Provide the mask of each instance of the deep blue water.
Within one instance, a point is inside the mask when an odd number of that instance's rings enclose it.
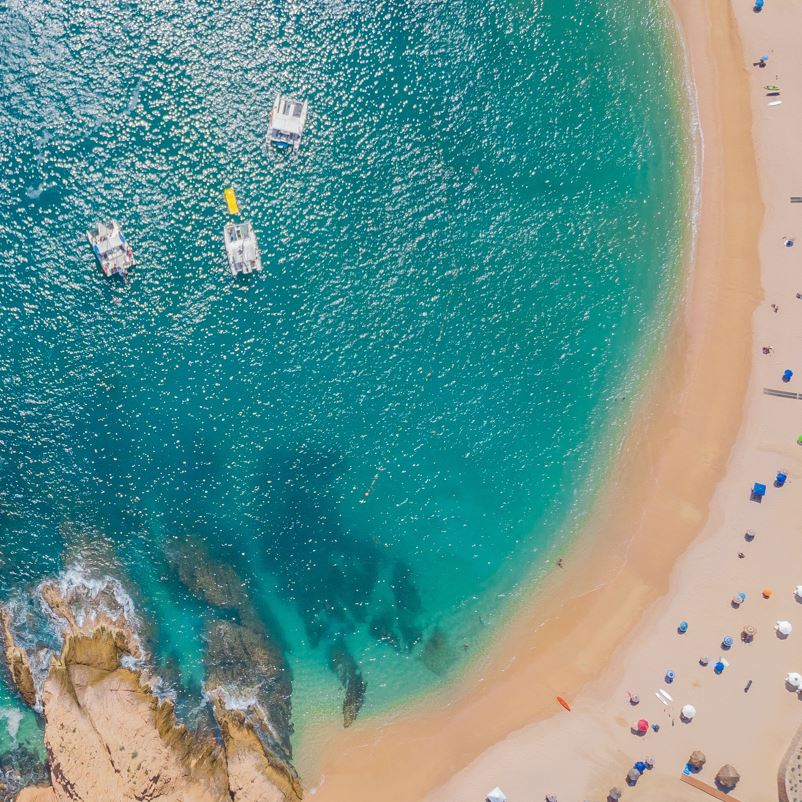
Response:
[[[297,733],[313,718],[340,716],[339,664],[366,683],[362,714],[382,710],[448,677],[487,643],[512,599],[547,568],[598,488],[642,375],[655,355],[670,310],[689,227],[689,146],[669,12],[657,0],[509,2],[152,2],[13,1],[0,10],[0,261],[0,594],[9,598],[74,564],[120,577],[135,603],[156,662],[188,711],[201,699],[209,621],[224,618],[253,628],[286,658]],[[261,242],[265,273],[231,282],[223,256],[224,187],[232,185]],[[127,287],[102,278],[83,234],[96,219],[119,219],[139,261]],[[267,115],[277,90],[309,99],[309,126],[299,155],[278,155],[264,146]],[[197,582],[237,586],[233,603],[200,591]],[[261,683],[257,670],[242,686]]]

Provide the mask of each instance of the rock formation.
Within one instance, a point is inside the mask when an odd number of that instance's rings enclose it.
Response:
[[[367,685],[355,660],[342,641],[337,641],[331,648],[329,652],[329,661],[330,665],[337,675],[340,682],[345,691],[343,706],[343,717],[344,727],[348,728],[353,724],[363,704]]]
[[[7,615],[3,622],[6,658],[11,674],[27,702],[40,704],[45,724],[45,740],[51,777],[51,788],[32,787],[19,794],[21,802],[148,802],[294,802],[302,797],[302,789],[294,770],[282,756],[276,756],[258,735],[258,725],[241,711],[228,711],[221,699],[214,699],[214,714],[220,726],[220,739],[211,734],[192,734],[176,720],[173,701],[158,698],[145,665],[145,655],[130,625],[113,605],[103,587],[93,589],[94,606],[85,592],[74,597],[54,582],[40,587],[42,598],[63,627],[63,644],[60,654],[52,658],[37,701],[33,673],[24,650],[16,645]]]

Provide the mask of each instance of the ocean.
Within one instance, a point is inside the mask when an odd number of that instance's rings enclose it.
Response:
[[[655,360],[676,301],[691,229],[692,157],[685,84],[671,13],[660,1],[538,0],[186,2],[110,0],[9,0],[0,11],[0,473],[0,596],[12,607],[28,648],[45,655],[59,644],[34,590],[48,576],[79,584],[107,575],[118,578],[165,686],[186,718],[201,716],[215,621],[234,621],[268,643],[290,691],[295,743],[313,722],[359,717],[400,709],[415,694],[444,685],[487,647],[512,606],[549,569],[578,529],[619,445],[628,415]],[[222,243],[228,185],[258,233],[264,273],[231,280]],[[138,260],[127,284],[103,278],[84,235],[94,221],[118,219]],[[309,99],[309,121],[299,153],[277,153],[265,144],[268,115],[277,91]],[[0,691],[0,754],[42,754],[39,722],[6,685]],[[234,704],[278,692],[255,666],[227,690]]]

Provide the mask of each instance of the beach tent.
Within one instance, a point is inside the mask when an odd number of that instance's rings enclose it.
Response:
[[[688,762],[694,769],[699,770],[703,767],[706,762],[706,756],[701,751],[695,750],[691,755]]]
[[[681,716],[685,719],[689,721],[693,719],[696,714],[696,710],[694,706],[690,704],[687,704],[682,707],[681,712]]]
[[[507,798],[501,789],[497,786],[488,793],[485,798],[485,802],[507,802]]]
[[[784,636],[790,635],[792,631],[792,627],[791,623],[785,620],[776,621],[775,628],[779,635]]]
[[[722,787],[726,789],[730,789],[734,788],[740,778],[739,774],[735,768],[728,764],[727,764],[718,771],[716,778],[716,782]]]
[[[798,689],[802,686],[802,675],[796,672],[790,672],[786,675],[785,682],[793,688]]]

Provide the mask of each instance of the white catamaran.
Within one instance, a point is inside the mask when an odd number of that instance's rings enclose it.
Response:
[[[295,150],[299,149],[306,120],[309,102],[297,100],[280,94],[276,98],[270,115],[267,139],[277,148],[283,150],[291,148]]]
[[[260,272],[262,268],[261,255],[253,228],[249,220],[241,223],[228,222],[224,228],[224,239],[230,269],[233,276],[240,274],[248,274],[255,271]]]
[[[119,275],[127,277],[128,269],[134,265],[134,258],[132,250],[127,243],[117,221],[113,220],[108,223],[97,223],[94,228],[87,232],[87,237],[104,274],[108,277]]]

